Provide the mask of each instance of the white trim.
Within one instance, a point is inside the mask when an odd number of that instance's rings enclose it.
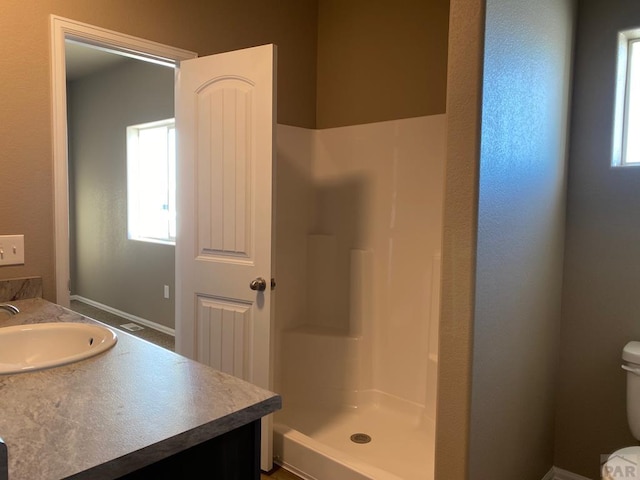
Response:
[[[69,300],[77,300],[107,312],[148,327],[166,334],[175,337],[175,330],[157,323],[122,311],[93,300],[77,295],[71,295]]]
[[[196,53],[169,46],[53,15],[50,15],[51,74],[52,96],[52,145],[54,188],[54,238],[55,260],[56,302],[63,306],[69,306],[70,299],[69,284],[70,275],[69,258],[69,224],[67,144],[66,77],[65,54],[65,40],[69,39],[128,56],[167,65],[179,66],[180,61],[197,57]]]
[[[592,479],[576,474],[566,470],[561,469],[557,467],[553,467],[542,480],[592,480]]]
[[[631,49],[631,44],[636,43],[640,41],[640,29],[636,28],[619,32],[618,36],[616,78],[615,103],[613,128],[612,157],[611,166],[615,168],[622,167],[638,167],[640,164],[636,162],[628,163],[626,158],[627,154],[628,133],[629,104],[631,84],[631,65],[630,61]]]

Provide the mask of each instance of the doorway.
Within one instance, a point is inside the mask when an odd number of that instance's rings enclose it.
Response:
[[[175,69],[170,66],[160,65],[110,52],[68,39],[65,43],[67,90],[68,167],[69,175],[70,290],[72,305],[78,300],[147,327],[172,335],[175,327],[175,242],[161,237],[152,227],[169,217],[169,190],[175,194],[175,181],[169,182],[169,162],[175,166],[175,155],[169,156],[168,134],[170,130],[164,125],[143,129],[138,126],[174,118]],[[148,229],[148,238],[137,234],[141,225]]]
[[[174,67],[182,60],[197,57],[196,53],[187,51],[132,37],[60,17],[51,15],[52,49],[53,127],[54,132],[53,145],[54,169],[55,251],[56,273],[56,303],[65,306],[70,306],[70,285],[71,271],[70,264],[69,179],[68,156],[67,93],[66,88],[67,77],[65,44],[69,40],[91,46],[101,51],[167,66]]]

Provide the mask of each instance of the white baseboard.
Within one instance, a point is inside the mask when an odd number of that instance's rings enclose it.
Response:
[[[544,476],[542,480],[593,480],[586,477],[564,470],[557,467],[552,467],[548,473]]]
[[[164,333],[175,337],[175,330],[157,323],[128,313],[86,298],[79,295],[71,295],[70,300],[77,300],[92,306],[132,321]]]

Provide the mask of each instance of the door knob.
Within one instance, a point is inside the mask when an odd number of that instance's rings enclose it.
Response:
[[[250,282],[250,286],[251,290],[262,291],[266,290],[267,283],[265,279],[261,277],[258,277]]]

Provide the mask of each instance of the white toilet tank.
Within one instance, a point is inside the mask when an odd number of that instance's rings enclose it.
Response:
[[[625,363],[621,367],[627,371],[627,398],[626,402],[627,408],[627,416],[629,427],[634,438],[640,440],[640,342],[636,341],[631,341],[624,347],[622,357]]]

